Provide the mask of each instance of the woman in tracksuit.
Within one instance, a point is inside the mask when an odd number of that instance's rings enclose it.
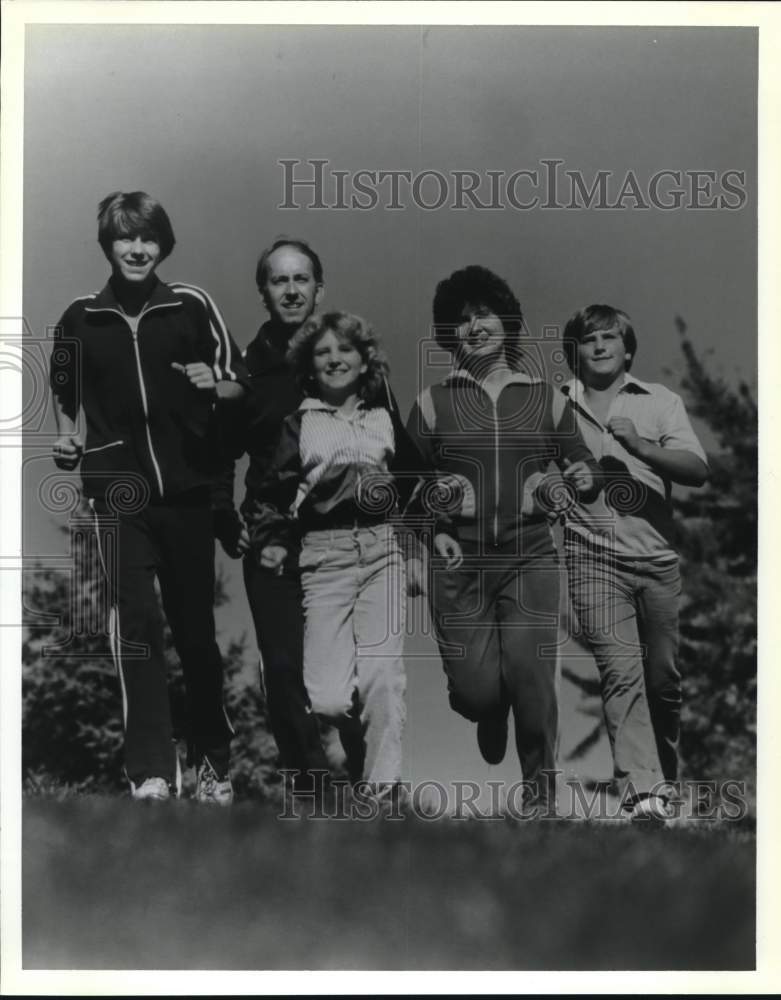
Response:
[[[162,800],[179,788],[179,765],[172,735],[161,624],[155,591],[156,577],[186,682],[189,714],[189,755],[198,766],[197,799],[228,804],[232,798],[227,755],[232,732],[222,705],[222,659],[214,637],[214,538],[209,489],[220,451],[214,433],[214,409],[241,397],[242,360],[209,294],[191,284],[161,282],[154,273],[175,243],[170,221],[162,206],[144,192],[116,193],[100,202],[98,239],[113,271],[103,291],[74,300],[60,320],[51,359],[51,383],[59,435],[54,447],[54,461],[64,470],[80,466],[84,493],[94,514],[102,565],[111,593],[110,636],[123,696],[125,735],[125,767],[134,799]]]
[[[549,515],[568,501],[571,489],[582,495],[595,494],[597,466],[584,443],[567,402],[524,362],[521,346],[522,313],[518,301],[504,281],[483,267],[470,266],[438,284],[433,305],[436,342],[453,354],[454,369],[443,382],[425,389],[414,405],[407,425],[413,440],[439,474],[441,515],[450,515],[465,558],[458,568],[434,567],[431,601],[452,708],[476,724],[478,744],[485,761],[499,764],[505,755],[510,708],[514,717],[516,746],[525,782],[525,798],[543,807],[556,801],[552,773],[556,765],[557,713],[555,682],[560,576]],[[552,460],[564,473],[551,478],[547,473]]]

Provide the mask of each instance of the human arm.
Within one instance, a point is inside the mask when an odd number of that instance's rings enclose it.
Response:
[[[433,551],[444,560],[448,569],[454,569],[461,564],[463,557],[452,515],[453,500],[461,507],[463,499],[463,485],[455,477],[438,475],[435,467],[436,445],[433,408],[430,404],[430,394],[424,393],[413,406],[404,433],[409,446],[417,457],[419,473],[417,487],[410,500],[407,510],[410,519],[422,516],[433,524]],[[425,582],[428,577],[429,551],[417,537],[408,562],[408,577],[412,582],[412,594],[425,593]]]
[[[556,462],[562,475],[559,484],[563,481],[574,493],[579,500],[590,502],[596,498],[602,487],[602,474],[599,464],[586,444],[579,429],[576,414],[570,401],[560,392],[554,392],[552,411],[554,426],[554,434],[551,439],[555,444],[557,455]],[[558,496],[562,493],[561,489],[549,489],[552,496]]]
[[[264,549],[275,545],[290,550],[293,540],[293,522],[289,512],[295,500],[302,477],[302,471],[299,446],[300,439],[301,413],[295,413],[283,422],[278,440],[270,461],[262,470],[251,463],[246,478],[247,496],[241,510],[246,522],[251,547],[261,565],[265,565],[262,555]]]
[[[225,463],[213,482],[211,488],[211,503],[215,536],[228,556],[234,559],[239,558],[249,551],[250,543],[248,531],[244,520],[235,508],[234,500],[235,462],[231,457]]]
[[[53,397],[53,406],[57,428],[58,436],[53,445],[52,456],[56,466],[66,471],[72,471],[77,467],[81,459],[83,451],[83,442],[74,420],[65,410],[61,401],[55,393]]]
[[[69,308],[61,319],[54,332],[54,347],[50,360],[50,381],[53,409],[58,436],[53,445],[52,457],[57,467],[67,471],[75,469],[81,460],[84,444],[78,428],[78,418],[81,404],[80,389],[79,345],[69,332],[69,318],[72,312]]]
[[[237,382],[231,382],[224,380],[220,380],[216,385],[216,393],[217,397],[220,401],[229,403],[238,401],[243,397],[245,391],[242,385]]]
[[[193,362],[186,364],[172,362],[171,367],[185,376],[194,388],[214,396],[217,401],[230,403],[239,401],[244,397],[245,389],[239,381],[215,380],[213,367],[203,362]]]
[[[218,471],[211,484],[211,503],[214,519],[215,536],[220,542],[225,552],[232,558],[240,558],[250,549],[249,535],[244,519],[237,510],[234,502],[236,462],[250,449],[253,392],[248,395],[238,406],[217,407],[213,417],[216,432],[215,439],[220,456]]]
[[[708,468],[704,459],[690,450],[652,442],[640,437],[633,421],[626,417],[612,417],[607,424],[608,430],[627,452],[646,464],[661,477],[677,484],[696,487],[703,485],[708,476]]]
[[[430,390],[425,390],[412,407],[406,426],[406,433],[419,458],[420,478],[418,487],[410,502],[410,512],[434,521],[434,533],[443,532],[457,538],[455,518],[465,513],[467,509],[474,510],[475,500],[473,486],[465,476],[456,472],[442,471],[438,466],[440,459],[436,426],[436,418]]]
[[[234,404],[245,396],[249,385],[249,375],[240,350],[233,339],[222,315],[215,302],[205,290],[194,285],[180,284],[175,287],[185,300],[197,335],[196,359],[190,358],[183,364],[174,363],[173,367],[184,372],[194,387],[212,394],[216,402]],[[210,370],[210,379],[205,369]]]

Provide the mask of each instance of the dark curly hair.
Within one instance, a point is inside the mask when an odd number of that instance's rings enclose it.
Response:
[[[594,331],[601,330],[609,330],[617,328],[622,338],[627,355],[624,369],[628,372],[637,353],[637,339],[629,316],[624,312],[608,305],[600,304],[593,304],[578,310],[566,324],[563,334],[563,349],[569,366],[573,373],[577,373],[578,346],[585,336]]]
[[[505,355],[512,368],[520,361],[521,351],[520,331],[523,325],[523,316],[520,303],[505,280],[488,269],[478,265],[468,265],[437,284],[433,304],[434,331],[436,343],[453,354],[458,346],[456,328],[462,324],[464,307],[468,305],[473,307],[484,306],[501,319],[505,334]]]
[[[379,337],[368,323],[359,316],[344,312],[334,311],[326,313],[313,315],[291,339],[286,356],[303,393],[310,396],[319,396],[317,385],[313,377],[313,354],[315,345],[324,334],[330,331],[341,340],[345,340],[356,347],[368,369],[362,376],[358,396],[369,405],[373,405],[385,384],[389,369]]]

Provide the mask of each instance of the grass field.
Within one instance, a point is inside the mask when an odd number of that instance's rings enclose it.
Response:
[[[425,820],[414,815],[398,821],[277,820],[274,808],[247,803],[226,811],[202,809],[187,801],[144,807],[123,799],[81,797],[64,800],[27,799],[23,815],[23,966],[27,969],[71,969],[398,970],[749,969],[754,967],[754,835],[749,826],[701,822],[650,830],[610,823]]]

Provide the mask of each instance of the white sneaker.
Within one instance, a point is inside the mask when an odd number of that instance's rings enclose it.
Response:
[[[223,806],[230,806],[233,802],[234,794],[229,774],[221,779],[207,758],[205,756],[197,772],[195,798],[199,803],[212,804]]]
[[[659,796],[649,795],[637,801],[632,810],[630,818],[633,823],[647,823],[651,825],[663,825],[669,820],[670,816],[665,800]]]
[[[133,799],[137,801],[164,801],[169,799],[170,795],[170,789],[167,781],[160,777],[152,777],[145,779],[138,787],[131,782],[131,794]]]

